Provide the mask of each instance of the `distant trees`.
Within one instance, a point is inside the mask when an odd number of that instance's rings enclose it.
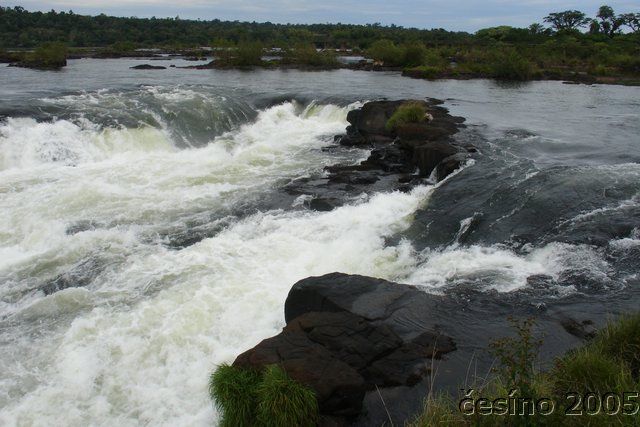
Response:
[[[558,33],[575,31],[579,28],[589,25],[589,32],[593,34],[603,34],[610,38],[620,33],[623,26],[627,26],[634,32],[640,31],[640,13],[628,13],[616,15],[612,7],[604,5],[599,8],[595,18],[589,18],[582,12],[575,10],[551,13],[544,18],[544,22],[549,23],[554,30]]]

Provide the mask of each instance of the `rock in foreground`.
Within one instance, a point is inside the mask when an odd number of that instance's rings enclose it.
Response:
[[[430,359],[439,359],[456,348],[452,339],[428,327],[424,322],[425,308],[431,305],[430,296],[415,288],[369,277],[333,273],[323,276],[304,279],[293,285],[285,304],[285,318],[287,325],[279,335],[265,340],[236,359],[234,366],[262,369],[269,364],[277,364],[283,367],[292,378],[312,388],[316,392],[324,425],[348,425],[363,412],[363,401],[367,394],[378,393],[378,389],[413,386],[424,379],[430,372]]]

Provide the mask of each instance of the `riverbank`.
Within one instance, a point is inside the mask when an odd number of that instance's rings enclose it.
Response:
[[[434,66],[401,67],[397,66],[387,66],[364,56],[352,56],[352,52],[311,53],[312,58],[307,57],[304,63],[288,58],[284,60],[276,56],[246,64],[238,64],[212,57],[211,52],[200,49],[147,49],[132,51],[120,51],[109,48],[71,48],[64,56],[50,60],[28,60],[32,52],[18,50],[0,51],[0,63],[6,63],[15,66],[45,70],[59,70],[66,65],[66,59],[109,59],[126,58],[153,61],[158,60],[177,59],[191,61],[195,64],[181,67],[203,70],[211,69],[234,70],[286,70],[325,71],[341,69],[376,72],[398,72],[407,77],[418,79],[433,80],[448,79],[457,80],[490,79],[506,81],[562,81],[574,84],[602,84],[636,86],[640,86],[640,75],[630,74],[620,74],[608,68],[604,74],[594,74],[592,70],[561,65],[538,69],[514,70],[512,66],[503,64],[501,70],[490,64],[469,66],[453,62]],[[142,64],[138,69],[154,69],[153,65]]]

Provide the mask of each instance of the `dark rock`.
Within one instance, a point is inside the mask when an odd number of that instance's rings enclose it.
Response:
[[[467,153],[458,153],[450,156],[446,158],[439,162],[436,168],[436,178],[439,182],[445,178],[456,170],[460,168],[463,163],[465,163],[468,158],[469,157]]]
[[[336,137],[336,142],[344,146],[358,146],[368,144],[368,142],[362,135],[358,134],[346,135]]]
[[[436,166],[445,159],[458,153],[459,152],[459,148],[447,142],[441,141],[436,141],[416,146],[414,150],[414,160],[419,170],[421,176],[428,177]]]
[[[336,357],[358,370],[364,369],[375,359],[396,349],[402,345],[402,340],[392,331],[384,325],[378,326],[373,325],[362,317],[348,312],[310,312],[297,317],[285,327],[284,332],[299,330],[305,332],[312,341],[323,346],[333,353]]]
[[[285,185],[285,191],[292,195],[305,195],[310,201],[304,205],[315,210],[327,211],[355,199],[363,194],[372,194],[376,192],[399,191],[406,192],[423,182],[440,161],[459,152],[471,152],[476,149],[468,143],[454,141],[452,137],[462,125],[463,118],[450,116],[445,108],[438,106],[443,102],[429,98],[427,101],[411,101],[423,103],[430,116],[424,122],[406,125],[397,132],[389,132],[385,128],[388,119],[398,107],[408,101],[376,101],[367,103],[360,109],[350,111],[347,116],[348,124],[345,135],[338,135],[333,138],[336,145],[329,147],[333,151],[343,150],[347,147],[365,148],[371,150],[368,159],[354,165],[336,165],[324,168],[324,172],[291,181]],[[442,166],[439,177],[443,178],[460,165],[460,157],[454,157]]]
[[[67,65],[67,58],[56,61],[27,60],[8,64],[11,67],[15,67],[28,68],[40,70],[45,71],[52,71],[59,70]]]
[[[411,341],[399,347],[392,353],[374,362],[368,369],[365,376],[368,381],[380,386],[388,387],[405,385],[412,386],[418,383],[431,372],[431,368],[427,361],[435,359],[440,359],[442,355],[450,352],[456,349],[455,344],[451,338],[443,335],[428,331],[423,333]]]
[[[426,301],[431,297],[415,288],[369,277],[333,273],[323,276],[304,279],[293,286],[285,303],[285,318],[288,324],[279,335],[265,340],[252,349],[238,356],[233,365],[261,369],[270,364],[279,364],[294,379],[312,388],[317,394],[321,415],[341,425],[338,417],[342,417],[345,422],[361,414],[363,401],[367,392],[381,388],[416,385],[430,373],[432,359],[438,359],[456,348],[451,338],[426,327],[423,320],[428,314]]]
[[[327,212],[332,210],[339,206],[340,206],[339,200],[328,198],[313,198],[306,204],[309,209],[316,211],[323,212]]]
[[[168,67],[162,66],[158,66],[147,64],[140,64],[142,65],[138,65],[130,67],[130,69],[143,70],[160,70],[165,69]]]
[[[395,425],[404,425],[424,409],[424,401],[429,391],[456,393],[462,388],[474,388],[495,365],[495,357],[487,350],[495,339],[509,334],[513,326],[509,318],[523,319],[535,316],[539,330],[545,337],[540,353],[544,363],[551,362],[558,353],[580,344],[595,331],[593,322],[575,320],[573,315],[567,315],[565,303],[552,296],[544,301],[546,310],[539,310],[540,301],[532,301],[528,293],[528,287],[507,293],[481,291],[475,283],[454,286],[440,295],[428,294],[417,288],[370,277],[332,273],[322,276],[303,279],[292,287],[285,303],[285,318],[287,325],[280,335],[264,341],[255,348],[238,357],[237,365],[260,367],[272,363],[278,363],[297,380],[318,389],[321,402],[320,426],[360,427],[377,426],[391,422]],[[578,297],[580,312],[590,315],[598,311],[597,323],[604,323],[607,312],[601,308],[601,301],[577,295],[571,303],[574,308]],[[551,277],[539,275],[528,278],[530,283],[551,281]]]
[[[366,103],[357,113],[350,112],[347,117],[347,121],[353,126],[354,130],[366,137],[369,135],[381,135],[389,137],[393,136],[390,132],[386,130],[386,123],[395,111],[397,107],[401,105],[403,101],[374,101]]]
[[[396,132],[398,137],[403,140],[413,141],[417,140],[424,141],[433,141],[449,137],[452,133],[451,130],[444,127],[433,125],[429,122],[425,122],[421,123],[408,123],[398,128]]]
[[[86,287],[105,269],[106,261],[97,257],[88,257],[75,264],[70,270],[59,275],[44,285],[39,288],[46,295],[50,295],[54,293],[68,288],[77,287]]]
[[[573,318],[568,317],[560,321],[562,326],[569,334],[570,334],[578,338],[583,339],[591,339],[595,337],[597,332],[592,321],[587,320],[580,322]]]

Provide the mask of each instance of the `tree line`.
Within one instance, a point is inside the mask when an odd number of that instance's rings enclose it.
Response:
[[[378,40],[388,40],[396,44],[421,43],[430,46],[449,44],[471,43],[487,35],[490,29],[480,30],[475,34],[434,29],[405,28],[400,26],[383,26],[377,23],[365,25],[338,24],[283,24],[212,20],[206,21],[175,18],[125,18],[102,15],[94,16],[79,15],[71,11],[30,12],[19,6],[13,7],[0,7],[0,48],[33,48],[46,42],[62,42],[71,47],[103,47],[119,44],[123,46],[148,47],[166,46],[183,47],[236,44],[251,42],[280,47],[302,44],[312,44],[321,48],[347,48],[366,49]],[[577,33],[579,28],[588,27],[588,34],[606,36],[610,38],[621,35],[623,28],[636,33],[640,30],[640,13],[615,14],[611,7],[602,5],[594,18],[589,18],[582,12],[573,10],[551,13],[544,18],[549,27],[536,23],[525,29],[514,28],[509,37],[518,41],[533,42],[558,34]]]
[[[218,66],[273,66],[294,64],[324,67],[336,66],[335,49],[349,49],[374,60],[376,64],[403,70],[408,75],[425,78],[463,78],[482,77],[512,79],[594,77],[630,76],[640,83],[640,13],[616,14],[610,6],[601,6],[593,19],[576,10],[549,13],[541,23],[534,23],[526,28],[502,26],[481,29],[474,34],[436,29],[405,28],[400,26],[337,24],[283,24],[213,20],[205,21],[174,18],[128,18],[78,15],[72,12],[30,12],[20,7],[0,7],[0,60],[13,56],[6,49],[37,49],[41,54],[56,51],[60,61],[55,62],[51,56],[42,61],[35,55],[25,54],[23,60],[59,64],[67,53],[89,48],[107,56],[133,54],[137,48],[158,47],[168,50],[189,50],[197,55],[212,56],[210,52],[198,48],[212,47]],[[264,62],[264,48],[279,48],[280,58],[276,61]]]

